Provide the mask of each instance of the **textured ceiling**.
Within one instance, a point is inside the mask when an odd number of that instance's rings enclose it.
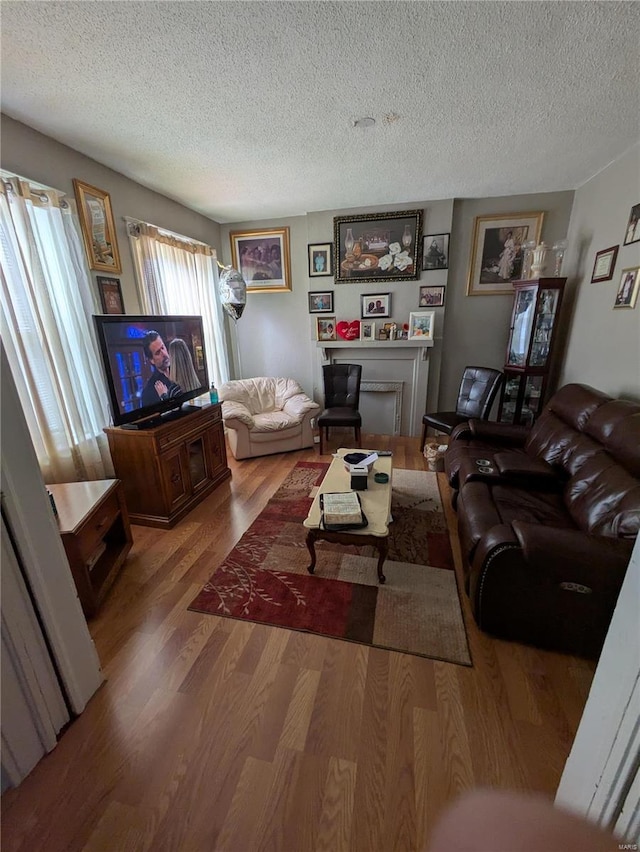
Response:
[[[40,2],[3,0],[2,9],[2,111],[127,176],[220,222],[296,215],[311,211],[453,197],[476,197],[577,188],[639,139],[639,78],[640,6],[633,2],[163,2]],[[374,116],[374,128],[353,128],[354,117]]]

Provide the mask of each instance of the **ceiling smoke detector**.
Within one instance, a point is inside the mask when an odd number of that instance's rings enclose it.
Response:
[[[352,124],[353,127],[362,128],[366,128],[371,127],[375,125],[375,119],[372,117],[360,117],[362,118],[353,119]]]

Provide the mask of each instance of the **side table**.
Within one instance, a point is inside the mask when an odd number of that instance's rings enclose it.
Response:
[[[58,523],[61,536],[82,607],[86,617],[93,617],[121,567],[133,543],[128,512],[125,501],[123,485],[120,480],[108,480],[48,485],[48,489],[53,495],[58,515]]]

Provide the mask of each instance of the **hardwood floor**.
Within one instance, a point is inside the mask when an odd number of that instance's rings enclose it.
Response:
[[[422,850],[439,811],[458,794],[479,784],[554,794],[580,718],[595,667],[591,662],[492,639],[476,628],[463,592],[462,601],[474,666],[469,668],[300,633],[186,611],[192,599],[298,461],[319,458],[310,450],[231,463],[233,476],[170,532],[134,526],[134,548],[97,617],[89,623],[107,679],[86,709],[20,787],[2,796],[2,850],[178,850],[182,852],[205,850],[304,852]],[[395,467],[427,469],[416,439],[364,436],[365,445],[393,448]],[[461,567],[453,511],[446,505],[459,580]]]

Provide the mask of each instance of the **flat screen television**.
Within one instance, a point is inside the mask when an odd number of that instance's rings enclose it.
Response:
[[[114,425],[132,428],[147,428],[171,417],[189,413],[190,408],[182,409],[184,403],[205,393],[209,387],[202,321],[201,316],[161,316],[93,315],[101,353]]]

